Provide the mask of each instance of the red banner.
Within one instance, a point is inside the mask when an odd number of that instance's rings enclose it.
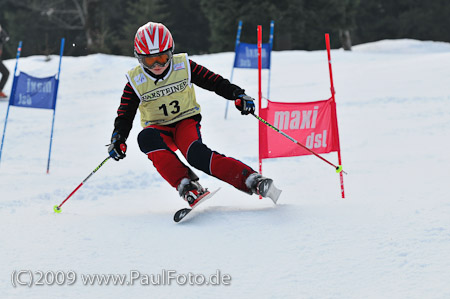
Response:
[[[284,103],[268,101],[268,107],[260,110],[260,116],[267,121],[308,148],[317,153],[327,153],[335,151],[340,151],[339,136],[337,127],[336,106],[333,97],[327,100],[302,103]],[[264,125],[259,125],[259,151],[260,159],[282,157],[286,157],[306,155],[312,154],[269,127]]]

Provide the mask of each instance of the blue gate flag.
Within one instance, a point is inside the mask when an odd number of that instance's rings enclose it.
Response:
[[[258,69],[258,44],[241,43],[240,38],[242,27],[242,21],[239,21],[235,45],[235,54],[234,61],[229,81],[232,82],[234,70],[234,68],[243,68]],[[269,43],[264,44],[263,42],[261,45],[261,69],[269,69],[268,84],[268,89],[267,96],[269,99],[270,89],[271,67],[271,54],[273,42],[274,23],[273,19],[270,24],[270,32]],[[227,117],[228,107],[229,101],[226,101],[225,116],[225,120]]]
[[[258,69],[258,51],[257,44],[239,43],[236,48],[236,55],[234,67],[239,68],[251,68]],[[262,57],[262,69],[270,69],[270,60],[271,44],[267,43],[262,45],[261,53]]]
[[[44,78],[39,78],[31,76],[21,71],[18,76],[17,74],[18,64],[22,48],[22,41],[20,41],[17,49],[16,62],[14,72],[14,78],[4,124],[0,148],[0,162],[2,154],[9,111],[11,106],[27,107],[32,108],[53,109],[53,114],[49,152],[47,166],[47,173],[49,173],[50,162],[52,146],[54,126],[55,122],[56,103],[63,53],[64,48],[65,38],[61,38],[59,66],[57,75]]]
[[[39,78],[31,76],[21,71],[20,74],[15,78],[16,83],[10,99],[10,105],[24,107],[36,108],[51,109],[55,109],[56,101],[56,92],[57,80],[55,76],[43,78]]]

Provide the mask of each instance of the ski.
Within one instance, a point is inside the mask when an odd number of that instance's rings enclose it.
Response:
[[[277,202],[279,197],[280,197],[282,190],[277,188],[273,183],[273,180],[269,179],[266,180],[266,181],[261,184],[260,189],[261,195],[264,197],[269,197],[273,202],[275,205]]]
[[[194,207],[190,208],[184,208],[177,211],[174,215],[174,221],[178,223],[179,222],[186,218],[186,216],[190,214],[194,208],[195,208],[199,205],[204,202],[211,197],[221,189],[219,188],[211,192],[209,191],[208,191],[204,194],[201,197]]]

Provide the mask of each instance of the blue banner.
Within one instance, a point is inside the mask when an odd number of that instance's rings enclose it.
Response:
[[[239,43],[236,48],[236,55],[234,67],[239,68],[251,68],[258,69],[258,51],[257,44]],[[270,56],[271,47],[270,43],[265,43],[267,44],[262,44],[261,55],[262,53],[262,69],[270,69]]]
[[[10,105],[24,107],[36,108],[51,109],[55,109],[56,99],[56,89],[57,81],[55,76],[44,78],[38,78],[34,77],[22,72],[14,78],[15,82],[15,86],[10,99]]]

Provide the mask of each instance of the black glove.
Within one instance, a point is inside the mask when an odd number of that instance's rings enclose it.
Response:
[[[242,95],[238,95],[236,100],[235,101],[235,105],[238,110],[242,112],[240,113],[243,115],[253,114],[255,112],[255,108],[254,99],[251,97],[245,94],[240,94]]]
[[[125,153],[127,149],[127,146],[125,142],[127,140],[121,136],[118,132],[114,132],[111,138],[111,143],[108,148],[108,152],[110,157],[111,157],[115,160],[118,161],[121,159],[125,158],[126,154]]]

